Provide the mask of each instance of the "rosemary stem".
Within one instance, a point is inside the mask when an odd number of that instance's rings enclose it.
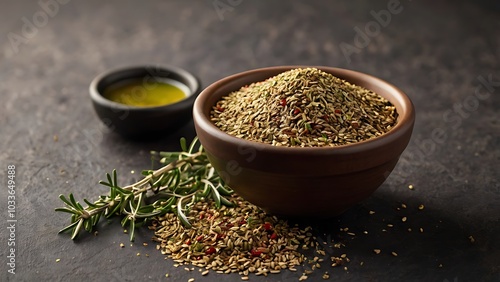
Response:
[[[189,155],[189,159],[187,159],[177,160],[155,171],[138,182],[127,186],[123,187],[123,189],[128,190],[132,190],[135,188],[139,188],[144,185],[148,183],[153,177],[156,177],[179,166],[189,162],[195,159],[203,153],[201,152],[197,152],[197,153]]]
[[[154,171],[149,169],[143,173],[144,177],[133,184],[121,187],[118,183],[116,170],[111,174],[106,174],[108,181],[100,181],[102,185],[109,187],[110,191],[107,195],[101,195],[98,200],[92,203],[85,198],[86,208],[77,202],[72,194],[67,198],[63,195],[58,196],[64,203],[66,207],[56,208],[56,211],[71,213],[71,224],[59,231],[62,232],[71,231],[73,240],[83,228],[89,232],[97,225],[101,216],[110,217],[116,215],[123,215],[122,226],[129,225],[130,240],[134,241],[134,231],[137,226],[162,214],[170,212],[174,212],[181,223],[187,228],[191,227],[188,216],[193,204],[207,196],[214,198],[220,207],[221,199],[224,199],[223,205],[230,205],[227,199],[221,196],[217,190],[225,184],[216,173],[200,145],[199,150],[195,151],[198,140],[196,137],[188,148],[185,139],[181,139],[182,152],[177,153],[173,152],[163,153],[164,161],[169,163]],[[151,198],[152,204],[145,200],[151,195],[156,195]],[[222,189],[226,196],[228,192]]]
[[[197,153],[189,155],[189,159],[184,159],[172,162],[165,166],[155,171],[141,180],[133,184],[123,187],[124,190],[134,190],[134,197],[145,192],[151,188],[149,187],[141,187],[149,182],[152,178],[162,174],[188,162],[192,160],[201,155],[202,152],[197,152]],[[80,218],[93,216],[102,212],[111,206],[109,202],[103,206],[89,211],[87,206],[85,213],[80,216]],[[111,201],[117,204],[121,199],[120,196],[117,196]],[[183,195],[179,195],[175,193],[169,193],[169,195],[179,197],[184,197]],[[168,187],[162,187],[158,190],[161,191],[168,189]],[[185,196],[192,196],[195,192],[190,194]],[[212,184],[208,182],[210,185]]]

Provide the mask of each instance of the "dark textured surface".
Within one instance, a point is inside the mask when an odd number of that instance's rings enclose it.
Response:
[[[348,68],[372,74],[393,83],[405,91],[416,104],[417,117],[413,138],[394,172],[372,197],[338,218],[316,224],[320,241],[340,240],[346,244],[342,249],[326,248],[328,254],[346,253],[351,260],[347,271],[324,264],[308,281],[319,281],[323,272],[329,271],[331,281],[500,281],[500,189],[498,167],[500,156],[500,125],[498,113],[500,106],[500,7],[497,1],[404,1],[383,27],[373,23],[373,13],[387,8],[388,1],[343,1],[218,1],[237,5],[219,16],[212,1],[149,1],[145,4],[134,1],[69,1],[45,19],[38,1],[2,1],[0,13],[0,171],[1,247],[0,280],[27,281],[87,280],[92,281],[162,281],[169,272],[170,281],[186,281],[192,277],[199,281],[232,281],[240,279],[235,275],[210,274],[202,279],[198,271],[188,273],[182,267],[176,268],[155,249],[149,229],[141,229],[132,247],[115,219],[108,225],[103,221],[98,236],[86,235],[74,242],[56,232],[68,222],[66,215],[53,212],[60,203],[57,195],[73,192],[78,196],[92,199],[104,191],[97,183],[107,171],[118,168],[125,183],[137,179],[139,170],[149,167],[149,150],[177,149],[179,136],[193,136],[192,124],[166,138],[145,142],[128,141],[104,129],[93,112],[88,95],[88,84],[98,73],[118,66],[151,62],[177,65],[195,73],[205,85],[230,74],[258,67],[295,64],[322,65]],[[16,166],[16,275],[7,273],[7,167],[10,163]],[[251,276],[251,281],[297,281],[302,268],[296,273],[287,272],[265,278]],[[357,29],[372,28],[370,36],[356,37]],[[33,15],[39,27],[23,29],[24,20],[34,23]],[[356,47],[350,56],[344,56],[345,43]],[[352,236],[338,230],[342,227],[357,234]],[[383,250],[378,256],[373,253],[374,247]],[[396,210],[403,201],[408,209]],[[486,88],[481,80],[494,81]],[[423,212],[416,209],[419,204],[425,204]],[[402,223],[401,216],[407,216],[409,221]],[[127,246],[120,250],[121,241]]]

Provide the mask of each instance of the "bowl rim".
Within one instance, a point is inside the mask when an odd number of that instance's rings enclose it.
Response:
[[[145,64],[141,65],[129,65],[117,67],[107,70],[97,75],[91,82],[89,88],[90,98],[96,103],[104,107],[119,110],[124,110],[138,112],[156,112],[174,110],[180,108],[185,108],[190,106],[201,92],[201,83],[199,78],[186,70],[176,66],[160,64]],[[150,106],[144,107],[127,105],[112,101],[106,98],[100,93],[99,89],[105,81],[105,80],[114,76],[123,76],[108,84],[116,83],[116,81],[132,79],[135,77],[139,78],[145,76],[138,73],[147,72],[153,77],[168,78],[183,84],[189,89],[190,93],[180,101],[170,104],[158,106]],[[182,78],[188,82],[186,83],[171,77],[171,74]],[[161,73],[150,74],[151,68]]]
[[[414,106],[411,100],[401,89],[386,81],[372,75],[352,70],[340,68],[324,66],[296,65],[288,65],[284,66],[273,66],[249,70],[234,74],[221,79],[211,84],[200,93],[196,99],[193,108],[193,118],[198,126],[202,127],[205,131],[224,142],[235,144],[241,144],[243,143],[260,151],[269,151],[287,153],[310,155],[320,155],[326,152],[342,155],[346,155],[359,152],[361,150],[374,150],[378,147],[386,144],[394,142],[407,132],[413,128],[415,117],[415,111]],[[401,109],[397,107],[398,115],[397,124],[389,131],[380,136],[357,142],[348,144],[332,146],[308,147],[300,147],[276,146],[269,144],[251,140],[235,137],[221,130],[210,121],[209,116],[204,109],[207,101],[216,90],[230,83],[248,76],[263,72],[272,71],[277,74],[295,68],[316,68],[327,72],[331,71],[341,74],[341,78],[350,83],[358,84],[343,77],[356,77],[371,84],[383,86],[387,91],[383,92],[392,92],[391,97],[399,102]],[[374,92],[382,96],[381,93]]]

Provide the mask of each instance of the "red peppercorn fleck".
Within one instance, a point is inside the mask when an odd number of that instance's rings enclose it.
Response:
[[[338,114],[342,113],[343,112],[339,109],[335,109],[335,111],[334,112]]]
[[[280,100],[280,105],[284,107],[288,104],[287,103],[286,98],[285,100],[284,98]]]
[[[222,112],[224,111],[224,108],[223,108],[218,105],[217,104],[216,109],[217,111]]]
[[[266,222],[263,224],[263,228],[266,230],[271,230],[272,227],[271,224],[272,223]]]
[[[299,108],[295,108],[293,112],[294,115],[296,115],[300,113],[301,112]]]
[[[262,253],[262,251],[256,249],[252,249],[251,251],[251,255],[255,257],[257,257],[261,255]]]
[[[185,242],[186,245],[191,245],[191,240],[189,239],[188,238]]]
[[[277,238],[277,234],[276,233],[272,233],[270,237],[270,239],[276,239]]]
[[[210,255],[216,252],[216,249],[212,246],[208,247],[205,251],[205,254],[208,255]]]
[[[204,237],[203,235],[199,235],[196,239],[198,242],[202,241]]]

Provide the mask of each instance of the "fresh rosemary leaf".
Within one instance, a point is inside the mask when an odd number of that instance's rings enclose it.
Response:
[[[90,202],[86,199],[84,199],[84,201],[88,206],[92,208],[96,208],[97,206],[94,204]]]
[[[113,188],[113,182],[110,174],[108,173],[106,173],[106,175],[108,182],[107,182],[111,188],[112,186]]]
[[[84,229],[89,232],[91,232],[93,228],[92,221],[93,220],[84,220]]]
[[[184,226],[188,228],[191,228],[192,226],[188,219],[182,210],[182,199],[181,197],[178,201],[177,206],[177,215],[179,219]]]
[[[135,235],[135,220],[131,220],[130,223],[129,231],[130,235],[130,241],[134,241]]]
[[[229,207],[233,207],[235,204],[224,197],[220,197],[221,203],[221,204]]]
[[[118,203],[115,203],[115,201],[113,201],[109,203],[107,208],[105,212],[106,217],[109,218],[119,211],[121,207]],[[111,211],[110,208],[113,208]]]
[[[213,186],[211,190],[212,198],[214,199],[216,207],[219,208],[221,207],[221,197],[217,190]]]
[[[55,211],[65,212],[68,213],[74,214],[78,214],[78,212],[72,209],[64,207],[60,207],[62,208],[56,208]]]
[[[119,187],[117,183],[118,183],[117,178],[117,173],[115,168],[113,171],[113,186],[118,187]]]
[[[124,227],[125,227],[129,220],[130,220],[129,216],[125,216],[121,221],[121,226]]]
[[[71,239],[74,240],[78,235],[80,231],[83,224],[84,220],[85,219],[81,218],[77,221],[77,224],[75,228],[73,229]]]
[[[68,231],[74,228],[78,223],[78,221],[74,222],[71,224],[60,230],[58,233],[63,233]]]
[[[97,213],[95,217],[92,217],[92,226],[95,226],[99,221],[101,217],[101,213]]]
[[[60,196],[59,194],[59,198],[69,207],[73,208],[73,206],[71,202],[67,200],[65,196],[61,194]]]
[[[233,193],[234,192],[230,189],[225,189],[223,185],[218,185],[217,187],[217,191],[222,195],[227,196],[231,196]]]
[[[183,136],[180,140],[180,144],[182,151],[187,152],[188,152],[187,143],[186,145],[186,140]]]

